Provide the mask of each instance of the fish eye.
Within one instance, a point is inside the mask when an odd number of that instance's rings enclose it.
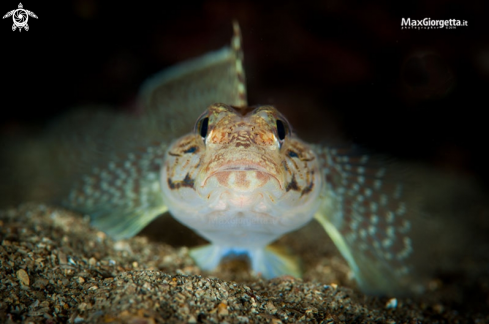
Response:
[[[206,117],[200,121],[198,129],[199,129],[199,134],[200,132],[201,137],[205,139],[205,136],[206,138],[208,131],[208,127],[209,119],[210,118]]]
[[[287,131],[286,132],[286,127],[284,124],[284,122],[278,119],[276,121],[277,134],[280,141],[282,141],[285,139]]]

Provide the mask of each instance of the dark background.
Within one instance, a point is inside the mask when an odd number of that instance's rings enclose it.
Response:
[[[473,175],[487,183],[489,179],[487,164],[487,92],[489,81],[488,5],[483,1],[410,1],[403,4],[392,1],[345,1],[333,0],[304,2],[280,1],[263,2],[209,0],[200,2],[168,1],[122,3],[118,1],[76,0],[49,4],[37,1],[23,1],[24,8],[33,11],[40,19],[29,18],[30,31],[11,32],[12,18],[1,20],[1,131],[4,136],[15,134],[27,125],[42,125],[70,107],[93,103],[107,103],[118,109],[129,109],[133,106],[139,86],[145,78],[174,63],[220,48],[228,43],[232,32],[231,19],[238,19],[242,29],[250,104],[272,103],[285,113],[299,134],[309,140],[322,140],[327,134],[352,140],[370,149],[409,159],[426,161],[442,169]],[[468,21],[468,26],[455,29],[401,30],[401,18],[427,19],[456,19]],[[18,6],[18,1],[3,1],[0,7],[2,15]]]

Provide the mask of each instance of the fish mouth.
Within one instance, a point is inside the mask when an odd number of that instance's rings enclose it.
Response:
[[[281,189],[284,187],[282,183],[277,175],[266,168],[262,166],[255,163],[233,163],[231,164],[227,164],[209,172],[203,181],[202,186],[205,186],[207,181],[211,178],[216,177],[222,185],[227,186],[225,183],[228,179],[231,174],[245,174],[249,176],[257,181],[256,185],[260,187],[270,180],[275,181],[278,183]]]

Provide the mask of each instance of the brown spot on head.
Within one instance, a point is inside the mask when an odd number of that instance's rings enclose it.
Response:
[[[292,178],[291,182],[287,184],[286,189],[287,192],[291,190],[300,191],[300,189],[298,185],[294,174],[292,177]]]
[[[301,193],[301,197],[302,196],[306,195],[311,192],[314,186],[314,182],[311,181],[309,185],[304,188]]]
[[[167,180],[169,188],[173,190],[177,190],[183,187],[186,187],[194,189],[194,179],[191,179],[188,172],[183,180],[172,181],[171,177]]]

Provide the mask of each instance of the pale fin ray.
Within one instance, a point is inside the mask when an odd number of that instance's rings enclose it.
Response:
[[[104,232],[115,240],[125,239],[134,236],[153,220],[164,213],[168,210],[166,206],[162,205],[157,208],[150,209],[148,208],[142,208],[138,210],[122,212],[116,214],[115,216],[112,211],[106,210],[101,210],[96,212],[91,215],[91,224],[98,229]]]

